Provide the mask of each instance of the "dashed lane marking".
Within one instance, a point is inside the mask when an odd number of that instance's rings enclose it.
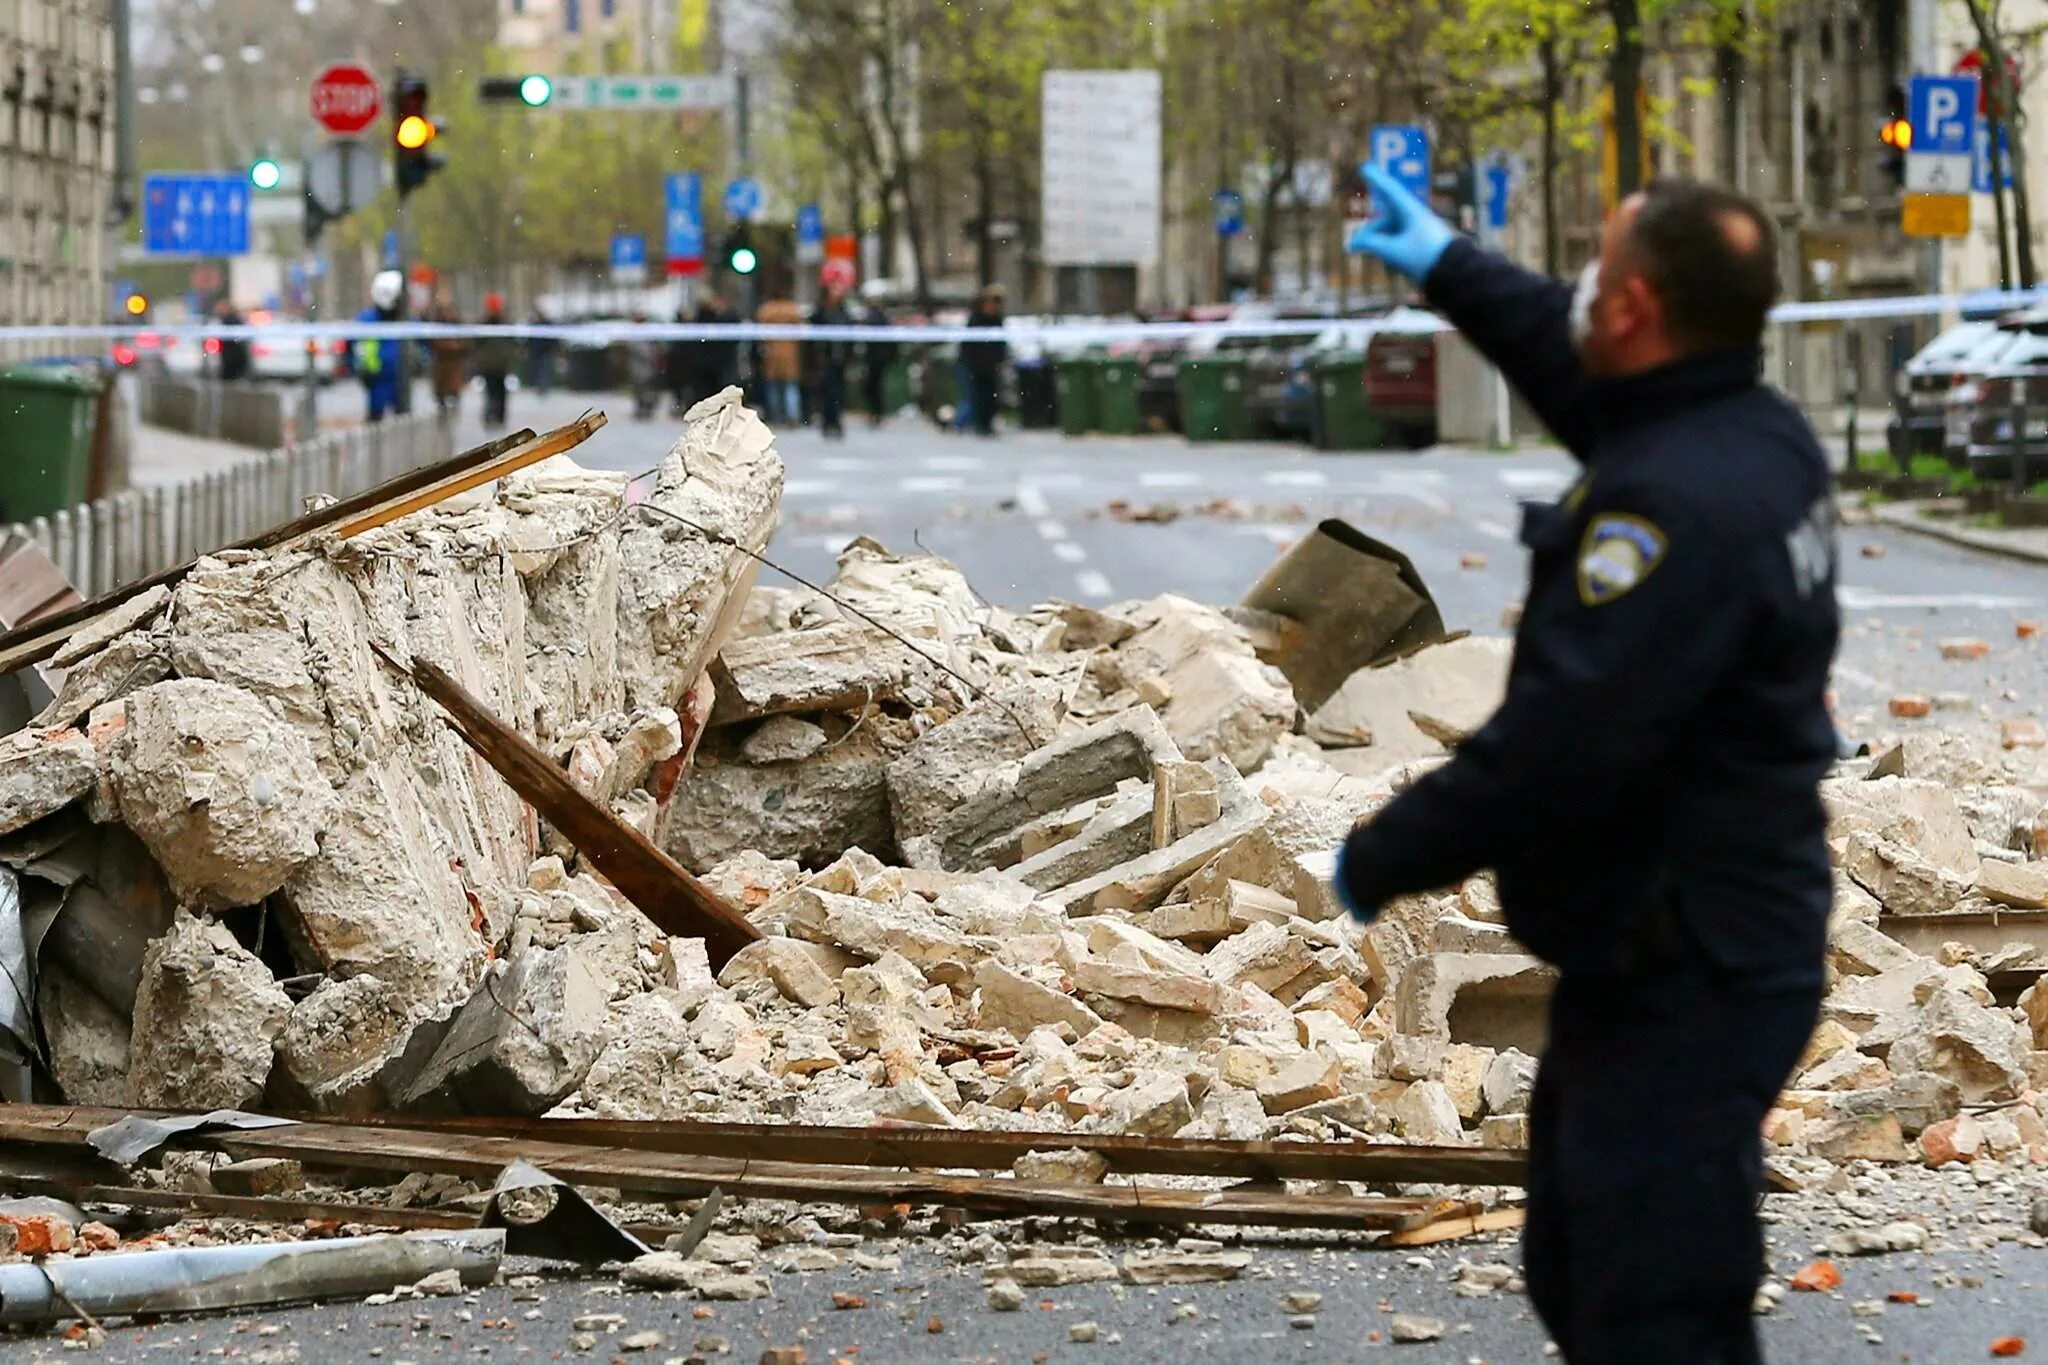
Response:
[[[1087,553],[1081,546],[1072,541],[1062,540],[1053,543],[1050,547],[1056,558],[1070,564],[1086,562]]]
[[[1085,569],[1076,573],[1076,584],[1079,592],[1083,597],[1106,599],[1114,594],[1108,578],[1096,569]]]

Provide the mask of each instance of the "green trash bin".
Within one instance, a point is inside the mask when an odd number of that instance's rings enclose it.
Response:
[[[1242,441],[1252,439],[1253,432],[1247,402],[1247,360],[1243,355],[1221,354],[1183,361],[1179,369],[1178,382],[1184,431],[1189,441]]]
[[[1055,376],[1060,428],[1063,434],[1073,436],[1086,434],[1097,427],[1097,382],[1099,357],[1069,356],[1055,361]]]
[[[883,375],[882,397],[884,405],[884,416],[893,415],[911,406],[913,402],[913,389],[912,376],[913,360],[907,356],[899,355],[889,361]]]
[[[1140,403],[1142,369],[1136,358],[1105,357],[1096,361],[1096,430],[1111,435],[1140,435],[1145,429]]]
[[[23,366],[0,370],[0,522],[25,521],[87,501],[91,461],[98,406],[105,379],[96,369],[80,366]]]
[[[1371,410],[1364,388],[1366,361],[1362,352],[1340,352],[1318,356],[1312,364],[1311,379],[1314,386],[1313,421],[1314,446],[1322,450],[1353,450],[1378,448],[1386,444],[1385,428]]]

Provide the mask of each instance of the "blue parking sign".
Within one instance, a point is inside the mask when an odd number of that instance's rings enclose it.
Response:
[[[1410,192],[1426,200],[1431,187],[1429,138],[1425,129],[1415,125],[1376,125],[1370,133],[1369,163],[1389,174]]]
[[[1973,75],[1947,76],[1914,75],[1909,82],[1908,115],[1912,130],[1910,155],[1972,155],[1974,151],[1978,106],[1978,79]]]
[[[795,223],[797,241],[801,245],[822,247],[825,237],[825,230],[821,207],[814,203],[799,206]]]
[[[704,252],[704,238],[701,207],[701,176],[695,172],[669,174],[666,182],[665,253],[672,272],[701,265]]]

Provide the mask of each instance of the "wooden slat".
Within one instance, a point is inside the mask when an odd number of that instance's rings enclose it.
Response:
[[[1519,1206],[1476,1212],[1460,1211],[1437,1215],[1421,1226],[1397,1230],[1386,1239],[1389,1245],[1404,1247],[1427,1245],[1489,1233],[1519,1229],[1524,1225],[1527,1211]]]
[[[452,484],[473,478],[465,487],[475,487],[538,460],[570,450],[606,423],[603,414],[594,412],[540,437],[528,428],[469,450],[445,462],[406,473],[373,488],[224,548],[267,550],[289,547],[343,523],[357,525],[385,508],[402,504],[418,511],[420,497],[439,489],[437,500],[464,490]],[[71,608],[0,634],[0,676],[47,658],[78,629],[152,586],[175,584],[189,573],[196,559],[136,581]]]
[[[415,658],[409,668],[373,644],[385,662],[407,674],[447,713],[456,732],[629,901],[667,935],[704,938],[711,967],[717,971],[738,951],[763,936],[741,911],[699,881],[644,836],[578,789],[558,766],[430,661]]]
[[[594,1119],[432,1118],[407,1115],[382,1115],[353,1121],[368,1126],[574,1143],[683,1154],[861,1166],[1001,1170],[1028,1152],[1079,1149],[1106,1156],[1113,1171],[1123,1174],[1165,1174],[1244,1179],[1340,1180],[1380,1184],[1430,1183],[1501,1186],[1520,1185],[1527,1167],[1524,1151],[1355,1142],[1237,1141],[1065,1133],[989,1132],[911,1127],[844,1127],[680,1121],[618,1121]]]
[[[244,1156],[281,1156],[309,1165],[402,1172],[436,1170],[484,1181],[520,1157],[573,1184],[603,1186],[666,1199],[698,1197],[717,1186],[729,1196],[859,1205],[941,1205],[1006,1216],[1066,1216],[1161,1224],[1206,1224],[1387,1230],[1424,1225],[1434,1208],[1428,1200],[1291,1194],[1273,1189],[1182,1190],[1122,1185],[1078,1186],[717,1157],[693,1157],[591,1146],[338,1125],[302,1125],[294,1127],[209,1133],[180,1141]]]
[[[375,508],[342,522],[335,534],[345,539],[356,536],[576,447],[607,422],[603,412],[591,412],[578,420],[475,467],[447,472],[419,489],[388,498]]]

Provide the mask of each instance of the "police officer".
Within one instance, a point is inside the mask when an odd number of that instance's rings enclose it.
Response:
[[[1839,629],[1828,465],[1801,414],[1759,380],[1761,334],[1777,289],[1773,228],[1750,201],[1705,185],[1661,180],[1620,205],[1576,290],[1477,249],[1386,175],[1367,171],[1380,213],[1354,234],[1353,245],[1421,284],[1430,302],[1500,368],[1585,469],[1559,503],[1526,505],[1520,538],[1531,553],[1530,583],[1502,709],[1454,755],[1352,833],[1340,855],[1339,888],[1355,914],[1369,920],[1392,897],[1446,886],[1490,866],[1514,935],[1560,970],[1531,1111],[1525,1277],[1541,1318],[1572,1365],[1683,1365],[1761,1360],[1749,1310],[1764,1265],[1754,1207],[1762,1182],[1759,1126],[1817,1021],[1831,885],[1818,783],[1836,754],[1824,693]]]

